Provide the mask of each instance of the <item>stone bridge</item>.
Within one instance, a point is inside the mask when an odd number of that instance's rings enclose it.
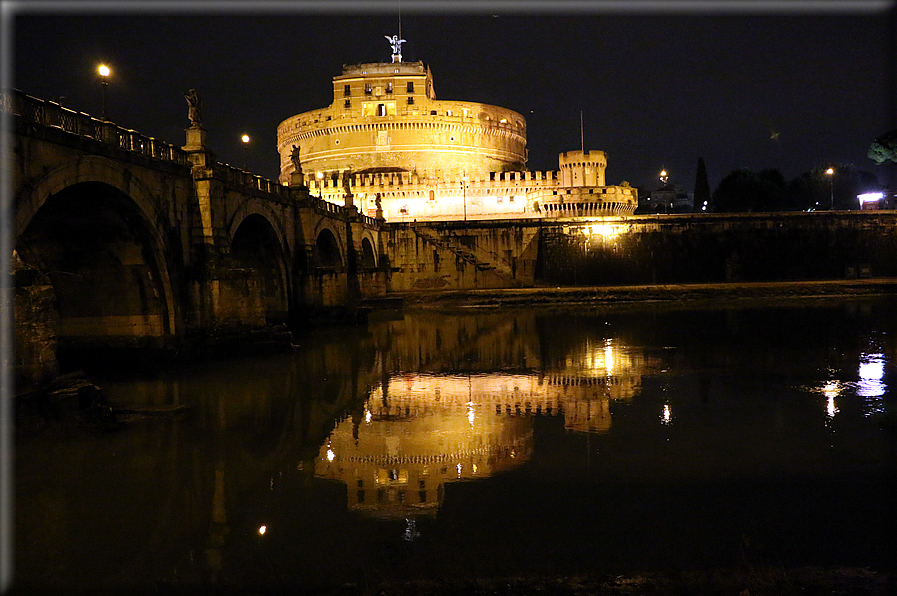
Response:
[[[206,131],[196,125],[187,130],[187,145],[180,147],[16,91],[0,96],[3,115],[12,114],[7,150],[8,189],[5,207],[12,218],[12,272],[15,276],[16,368],[18,383],[36,382],[56,373],[56,353],[127,347],[165,348],[180,345],[184,339],[237,334],[301,322],[312,313],[355,306],[367,297],[382,295],[386,290],[387,264],[381,239],[381,221],[312,196],[300,181],[288,187],[216,161],[205,140]]]

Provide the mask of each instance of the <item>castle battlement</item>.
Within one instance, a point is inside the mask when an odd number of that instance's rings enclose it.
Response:
[[[526,119],[508,108],[468,101],[436,99],[432,72],[424,62],[402,63],[400,54],[393,54],[394,62],[344,65],[342,74],[333,78],[333,104],[293,116],[278,125],[278,149],[281,159],[281,181],[288,185],[299,162],[311,193],[331,202],[344,205],[346,192],[343,179],[347,173],[354,204],[366,215],[375,216],[379,205],[386,220],[432,220],[546,217],[588,217],[632,214],[637,206],[637,192],[626,183],[616,186],[605,184],[606,153],[595,150],[568,151],[560,154],[558,171],[529,171],[526,167]]]

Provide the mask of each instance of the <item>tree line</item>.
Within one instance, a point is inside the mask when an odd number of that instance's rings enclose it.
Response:
[[[800,211],[859,208],[857,195],[882,189],[877,177],[869,172],[860,170],[852,164],[835,164],[817,167],[788,181],[778,169],[770,168],[757,171],[745,168],[733,171],[723,178],[715,190],[710,194],[703,158],[699,158],[697,170],[694,197],[695,211],[708,200],[709,212]],[[879,165],[889,162],[897,163],[897,128],[875,139],[869,148],[868,157]]]

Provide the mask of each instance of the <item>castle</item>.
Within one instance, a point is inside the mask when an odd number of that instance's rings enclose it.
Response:
[[[559,171],[527,171],[526,122],[522,115],[506,108],[466,101],[436,100],[431,70],[422,62],[402,63],[399,39],[394,35],[392,63],[369,63],[344,66],[342,74],[333,78],[333,104],[293,116],[278,124],[277,139],[282,184],[307,186],[311,193],[328,201],[357,208],[362,214],[394,221],[425,221],[475,219],[564,218],[621,216],[633,214],[637,206],[637,190],[624,181],[618,186],[605,184],[606,154],[602,151],[569,151],[559,154]]]

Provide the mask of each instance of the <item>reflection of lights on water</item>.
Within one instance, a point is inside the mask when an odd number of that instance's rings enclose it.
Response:
[[[372,415],[370,411],[369,410],[365,410],[365,422],[370,423],[372,420]]]
[[[259,527],[258,532],[260,535],[264,535],[266,533],[267,529],[266,525],[263,525]]]
[[[459,463],[457,465],[457,474],[459,478],[461,477],[462,473],[462,465],[463,464]]]
[[[478,468],[476,463],[473,463],[472,466],[472,471],[475,475],[478,471]]]
[[[604,350],[605,362],[605,366],[606,372],[608,376],[612,376],[614,372],[613,346],[611,346],[611,342],[608,338]]]
[[[839,396],[842,390],[841,383],[837,381],[828,381],[823,387],[822,391],[825,396],[829,398],[830,401],[835,397]]]
[[[468,405],[468,411],[467,415],[468,421],[471,426],[473,426],[475,418],[475,414],[473,406],[473,404],[469,402],[467,405]]]
[[[671,408],[669,404],[665,404],[663,408],[663,412],[661,418],[662,424],[671,424],[672,420]]]
[[[832,419],[838,412],[838,408],[835,406],[834,395],[829,395],[827,402],[827,416]]]
[[[884,412],[885,408],[881,398],[886,392],[886,386],[883,381],[884,375],[884,356],[880,353],[861,355],[858,372],[859,380],[857,387],[857,396],[867,398],[867,416]]]
[[[413,518],[406,518],[406,528],[403,536],[406,541],[412,541],[421,535],[416,529],[416,520]]]
[[[328,449],[326,454],[328,461],[332,462],[334,460],[335,456],[335,455],[332,449]]]
[[[882,382],[884,375],[884,358],[882,354],[864,354],[861,357],[858,373],[860,379],[857,388],[857,395],[863,397],[879,397],[885,393],[885,386]]]

